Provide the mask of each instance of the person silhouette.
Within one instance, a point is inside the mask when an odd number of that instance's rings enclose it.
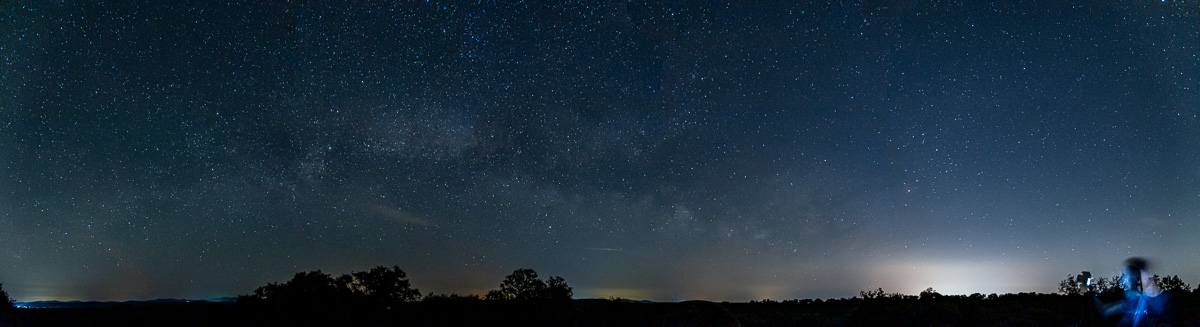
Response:
[[[1124,300],[1111,303],[1102,303],[1097,299],[1097,307],[1103,316],[1107,317],[1119,314],[1124,314],[1117,326],[1130,326],[1135,327],[1164,325],[1169,323],[1167,308],[1170,295],[1159,288],[1149,267],[1149,263],[1145,258],[1133,257],[1125,260],[1120,282],[1125,294]]]

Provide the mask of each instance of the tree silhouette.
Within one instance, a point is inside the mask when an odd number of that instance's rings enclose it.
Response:
[[[897,292],[889,293],[885,292],[881,287],[878,287],[874,290],[859,291],[859,295],[864,299],[900,299],[905,297],[905,295]]]
[[[517,269],[502,282],[499,290],[491,290],[487,295],[487,299],[492,300],[530,300],[539,298],[545,290],[547,286],[544,282],[539,279],[537,273],[531,269]]]
[[[564,279],[558,276],[552,276],[548,279],[547,284],[546,297],[550,300],[570,300],[573,295],[573,289],[567,285]]]
[[[1076,295],[1083,294],[1088,291],[1088,287],[1086,277],[1073,275],[1074,274],[1068,274],[1066,279],[1059,282],[1058,293],[1065,295]]]
[[[397,266],[389,267],[379,266],[367,271],[344,274],[335,279],[331,275],[316,271],[298,273],[290,280],[282,284],[272,283],[258,288],[250,295],[240,296],[238,301],[252,307],[261,303],[268,303],[294,309],[337,304],[343,306],[360,306],[364,308],[391,309],[403,303],[416,301],[420,296],[419,290],[412,288],[405,272]]]
[[[500,289],[489,291],[485,298],[489,300],[517,300],[521,301],[534,300],[569,300],[573,294],[572,288],[568,286],[562,277],[552,276],[546,281],[539,279],[537,273],[531,269],[517,269],[502,282]]]
[[[860,295],[863,299],[867,299],[882,298],[886,293],[880,287],[875,290],[860,291]]]
[[[919,295],[919,299],[924,300],[929,300],[936,299],[941,297],[943,296],[931,287],[928,287],[926,290],[922,291]]]
[[[1164,291],[1183,292],[1188,292],[1190,289],[1190,285],[1185,283],[1176,275],[1165,277],[1160,279],[1156,278],[1156,282],[1158,282],[1158,286]]]
[[[484,299],[478,295],[474,294],[469,294],[463,295],[455,293],[445,294],[435,294],[431,292],[422,298],[422,301],[426,302],[447,301],[478,301]]]
[[[3,289],[3,285],[4,284],[0,283],[0,309],[7,309],[12,307],[14,303],[13,299],[9,297],[9,294]]]
[[[1078,275],[1068,274],[1066,279],[1059,282],[1058,293],[1066,295],[1075,295],[1084,294],[1089,291],[1086,279],[1083,275]],[[1097,294],[1106,294],[1119,293],[1123,291],[1122,287],[1119,282],[1120,278],[1119,275],[1109,278],[1101,277],[1093,278],[1090,290]]]
[[[399,303],[416,301],[420,296],[419,290],[412,288],[410,282],[406,277],[406,273],[397,266],[390,267],[379,266],[367,271],[350,273],[351,278],[347,278],[347,275],[343,275],[343,279],[349,280],[348,288],[351,292],[365,296],[373,302],[380,303],[386,306],[392,306]]]
[[[1120,275],[1115,275],[1109,278],[1100,277],[1093,282],[1093,291],[1100,294],[1106,294],[1121,293],[1124,291],[1123,287],[1120,283]]]
[[[253,296],[266,301],[281,301],[293,303],[299,302],[310,303],[328,301],[333,301],[339,294],[339,289],[342,289],[329,274],[324,274],[319,270],[298,273],[290,280],[282,284],[270,283],[255,290]]]

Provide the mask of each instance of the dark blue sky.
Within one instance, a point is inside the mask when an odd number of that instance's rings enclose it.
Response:
[[[1122,259],[1135,255],[1155,258],[1159,272],[1199,284],[1200,226],[1200,16],[1193,2],[1169,0],[1126,3],[1068,2],[1049,4],[872,3],[768,5],[718,2],[452,3],[3,3],[0,10],[0,281],[16,300],[198,298],[236,295],[307,269],[339,273],[398,264],[425,293],[484,293],[517,267],[564,277],[580,297],[619,297],[659,300],[848,297],[875,287],[912,294],[931,286],[944,293],[1051,292],[1068,273],[1115,274]]]

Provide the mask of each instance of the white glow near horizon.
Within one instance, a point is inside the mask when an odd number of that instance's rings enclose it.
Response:
[[[1015,269],[1011,263],[979,260],[914,260],[899,262],[888,262],[875,265],[871,275],[872,281],[880,285],[867,288],[881,287],[888,293],[896,292],[915,295],[930,287],[941,294],[968,294],[977,293],[986,294],[993,293],[1048,292],[1053,290],[1042,289],[1047,283],[1045,279],[1053,277],[1033,269]]]

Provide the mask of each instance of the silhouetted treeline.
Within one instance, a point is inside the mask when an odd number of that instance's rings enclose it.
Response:
[[[419,290],[412,287],[405,272],[396,266],[390,267],[379,266],[367,271],[344,274],[336,278],[319,271],[297,273],[292,279],[282,284],[272,283],[258,288],[251,294],[238,297],[239,306],[256,310],[267,308],[308,311],[313,312],[350,309],[365,310],[387,310],[407,302],[417,301],[420,296]]]
[[[559,313],[569,313],[573,292],[562,277],[552,276],[543,280],[533,269],[517,269],[502,281],[499,288],[488,292],[486,296],[472,295],[428,295],[422,302],[419,291],[406,279],[407,275],[398,267],[381,267],[365,272],[356,272],[336,277],[317,271],[297,273],[291,280],[283,283],[271,283],[238,298],[238,310],[244,317],[258,324],[281,323],[287,325],[295,324],[374,325],[439,325],[439,321],[453,324],[478,325],[472,317],[487,317],[501,321],[516,321],[525,324],[537,324],[560,320],[556,318]]]
[[[399,267],[377,267],[365,272],[356,272],[335,277],[318,271],[299,273],[286,282],[268,284],[240,297],[237,303],[178,303],[59,309],[0,309],[0,326],[408,326],[1073,326],[1115,326],[1120,318],[1101,319],[1093,306],[1093,296],[1105,301],[1119,300],[1123,295],[1110,289],[1100,293],[953,295],[944,295],[931,288],[914,295],[885,292],[882,288],[860,292],[859,296],[844,299],[766,300],[741,303],[690,301],[675,303],[657,303],[616,299],[591,299],[569,300],[572,290],[561,277],[539,278],[533,270],[520,269],[505,278],[497,289],[485,295],[427,295],[422,298]],[[1200,326],[1200,290],[1189,290],[1189,286],[1174,276],[1160,279],[1171,296],[1171,326]]]
[[[1077,295],[1092,292],[1100,294],[1119,294],[1124,292],[1124,289],[1120,282],[1121,275],[1116,275],[1109,278],[1101,277],[1092,279],[1091,285],[1088,284],[1087,277],[1080,275],[1068,274],[1066,279],[1059,282],[1058,292],[1061,294],[1073,294]],[[1200,292],[1200,284],[1196,289],[1192,289],[1190,285],[1184,282],[1176,275],[1164,277],[1153,275],[1152,280],[1160,290],[1176,293],[1183,292]]]

